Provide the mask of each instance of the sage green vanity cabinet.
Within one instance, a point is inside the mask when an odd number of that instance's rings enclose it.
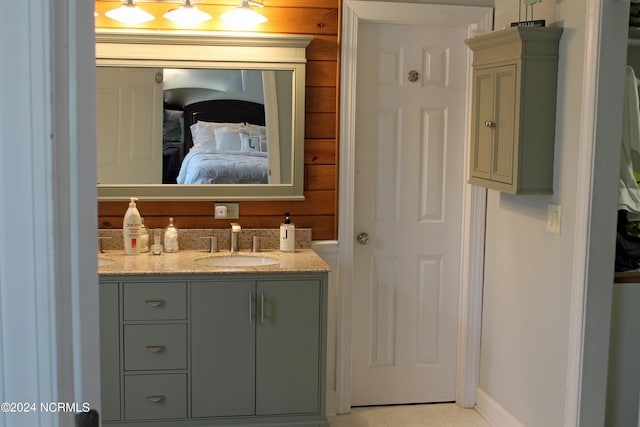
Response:
[[[327,273],[239,274],[218,275],[110,276],[108,281],[101,282],[101,319],[109,319],[109,327],[101,324],[101,349],[103,356],[103,419],[106,425],[123,426],[257,426],[262,425],[329,427],[324,414],[327,282]],[[110,418],[104,417],[109,407]]]
[[[509,29],[482,34],[465,41],[473,53],[472,103],[469,183],[513,194],[544,194],[553,192],[553,165],[555,136],[556,94],[559,39],[563,28],[551,27],[514,27]]]
[[[120,344],[119,331],[120,327],[119,316],[119,288],[117,282],[102,282],[99,289],[100,307],[100,335],[101,357],[100,367],[101,371],[101,384],[102,404],[101,417],[102,421],[116,421],[120,419],[120,361],[119,352]]]

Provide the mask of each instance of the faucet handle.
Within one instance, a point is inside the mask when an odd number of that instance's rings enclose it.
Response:
[[[104,240],[109,239],[111,239],[111,237],[107,236],[98,236],[98,252],[100,253],[104,253],[103,244],[102,244]]]
[[[258,236],[253,236],[253,239],[252,252],[260,252],[261,250],[261,238]]]
[[[217,252],[218,250],[218,241],[216,236],[207,236],[205,237],[199,237],[202,239],[209,239],[210,241],[210,252],[213,253]]]

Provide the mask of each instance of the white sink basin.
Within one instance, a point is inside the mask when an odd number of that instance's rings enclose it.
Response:
[[[105,266],[114,264],[116,261],[112,259],[100,257],[98,257],[98,266]]]
[[[258,256],[220,256],[216,257],[211,257],[199,259],[194,262],[200,264],[223,267],[255,267],[279,264],[279,260],[273,258]]]

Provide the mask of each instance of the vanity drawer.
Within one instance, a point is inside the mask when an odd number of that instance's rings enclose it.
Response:
[[[132,420],[186,418],[187,414],[187,385],[186,374],[163,374],[161,375],[133,375],[125,376],[125,420]]]
[[[185,324],[164,324],[160,325],[124,325],[124,367],[125,371],[142,370],[187,369],[187,352],[186,348],[187,340],[187,328]]]
[[[132,320],[182,320],[186,319],[186,283],[136,283],[130,282],[124,284],[123,313],[125,321]]]

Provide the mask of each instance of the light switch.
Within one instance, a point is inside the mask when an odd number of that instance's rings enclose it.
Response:
[[[553,233],[560,234],[561,226],[561,206],[554,204],[548,204],[547,230]]]

